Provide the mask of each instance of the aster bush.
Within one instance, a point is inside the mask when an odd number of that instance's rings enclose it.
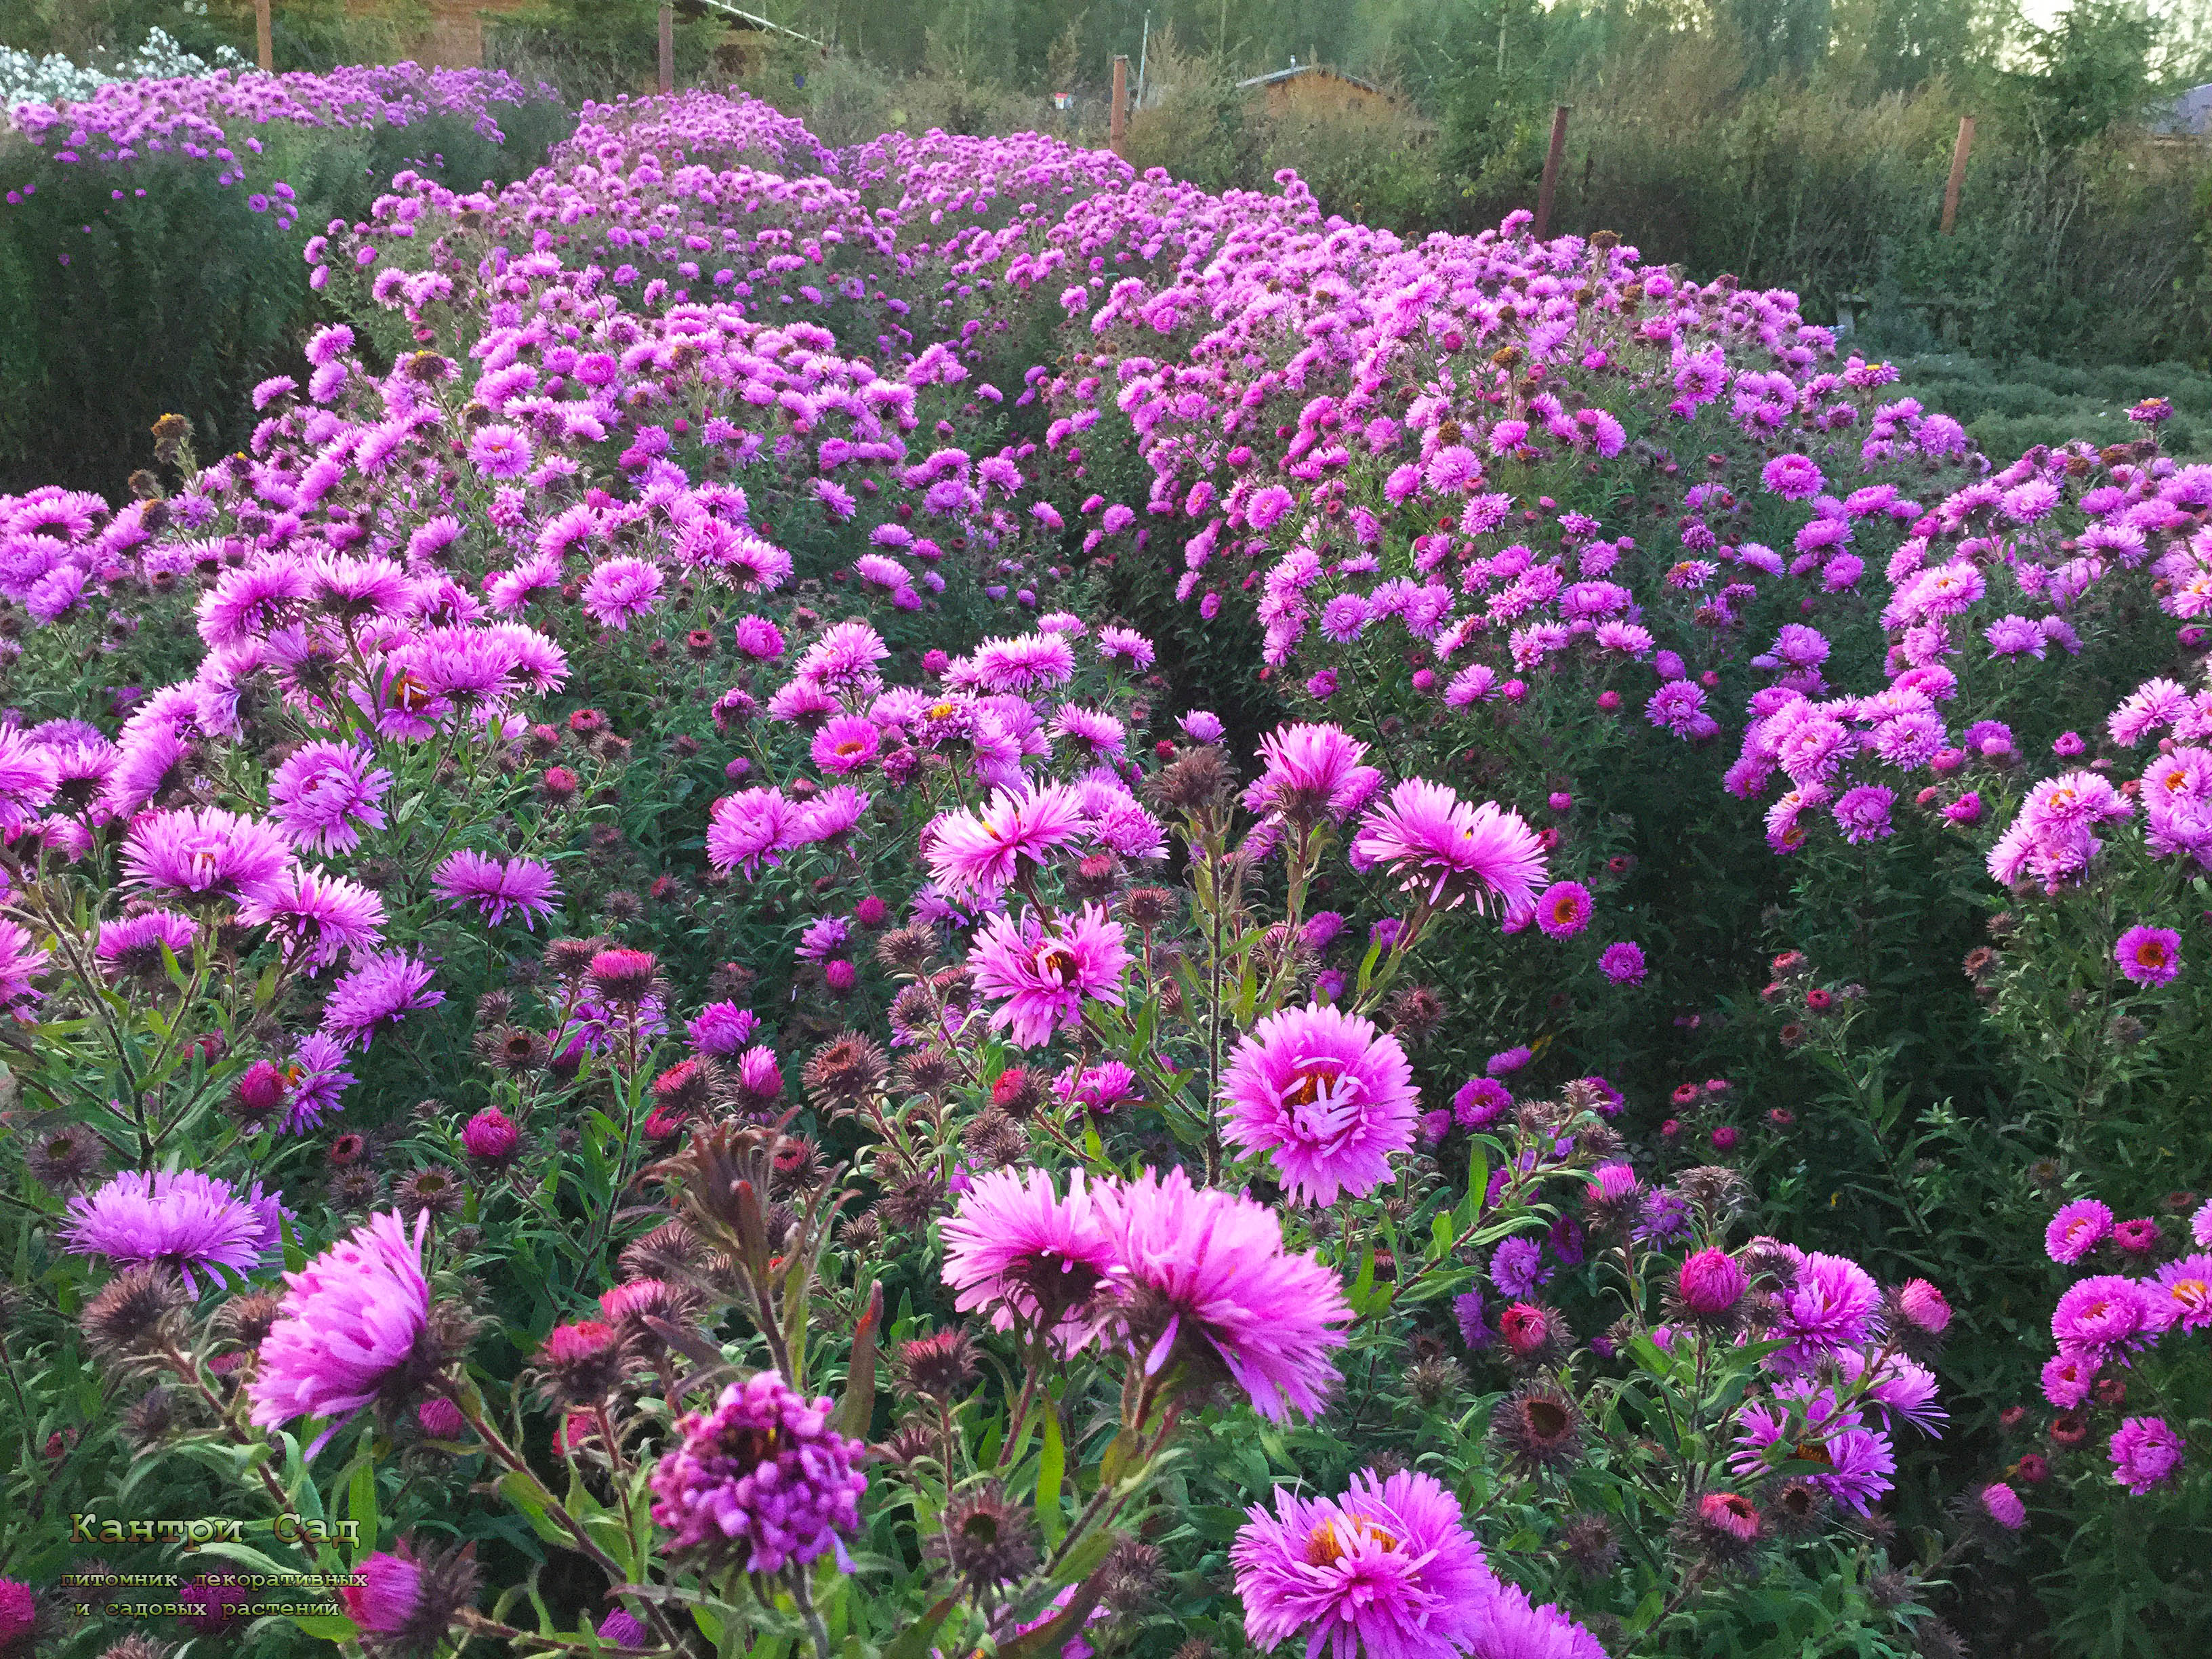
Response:
[[[293,1649],[857,1655],[1312,1652],[1382,1656],[1952,1651],[1977,1626],[2089,1652],[2106,1624],[2165,1635],[2198,1616],[2154,1571],[2110,1572],[2133,1504],[2185,1494],[2203,1412],[2185,1197],[2202,1059],[2188,910],[2201,868],[2197,609],[2212,476],[2140,442],[1993,460],[1772,294],[1685,281],[1609,239],[1398,239],[1319,215],[1301,182],[1224,197],[1047,139],[890,136],[839,151],[752,100],[691,94],[594,106],[529,178],[466,192],[417,167],[301,250],[327,317],[251,395],[250,437],[227,455],[174,414],[131,502],[51,487],[0,500],[0,999],[20,1164],[0,1420],[20,1448],[1,1533],[24,1628],[98,1652],[124,1632],[58,1620],[32,1592],[78,1563],[70,1516],[120,1503],[246,1518],[195,1565],[358,1575],[314,1609],[252,1616],[210,1575],[168,1636]],[[2018,1449],[2038,1387],[2069,1426],[2105,1463]],[[2048,1283],[2059,1310],[2052,1371],[2021,1299]],[[126,1531],[106,1565],[155,1570]]]

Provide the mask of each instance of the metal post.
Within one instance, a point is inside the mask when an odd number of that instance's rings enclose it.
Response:
[[[1109,115],[1109,147],[1115,155],[1121,155],[1124,146],[1127,122],[1128,62],[1126,55],[1116,55],[1113,61],[1111,106]]]
[[[1969,115],[1961,117],[1942,205],[1940,234],[1948,236],[1954,234],[1962,185],[1974,135],[1975,117]]]
[[[1146,74],[1148,61],[1149,13],[1149,9],[1145,14],[1143,34],[1140,38],[1140,52],[1138,70],[1136,100],[1138,106],[1141,107],[1146,83]]]
[[[1558,178],[1562,165],[1566,131],[1571,106],[1562,104],[1555,107],[1548,151],[1543,170],[1533,228],[1534,238],[1540,241],[1549,236]]]
[[[659,90],[663,94],[672,94],[674,85],[673,7],[664,0],[659,9],[658,31],[659,53]]]
[[[256,27],[258,66],[264,71],[273,71],[273,29],[271,12],[271,0],[256,0]]]

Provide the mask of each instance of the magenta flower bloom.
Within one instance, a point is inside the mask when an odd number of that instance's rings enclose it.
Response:
[[[360,843],[359,825],[375,830],[386,827],[386,820],[380,805],[392,779],[390,771],[374,767],[369,752],[354,746],[318,741],[296,750],[277,768],[270,782],[270,814],[295,849],[326,854],[350,851]]]
[[[1884,786],[1862,785],[1845,792],[1835,803],[1832,810],[1847,842],[1856,844],[1890,836],[1893,832],[1890,814],[1895,793]]]
[[[1749,1285],[1746,1274],[1733,1256],[1722,1249],[1709,1247],[1689,1255],[1677,1272],[1677,1291],[1683,1304],[1693,1314],[1711,1318],[1729,1313],[1741,1302]]]
[[[1352,852],[1369,864],[1389,864],[1405,891],[1427,889],[1427,901],[1455,906],[1470,896],[1485,915],[1495,898],[1507,921],[1528,917],[1535,906],[1534,886],[1547,872],[1540,840],[1519,815],[1490,802],[1471,806],[1448,787],[1416,778],[1397,784],[1384,804],[1369,811],[1359,824]]]
[[[292,850],[285,836],[271,823],[211,807],[155,811],[134,824],[124,846],[123,862],[126,880],[133,886],[177,897],[239,901],[272,895],[280,875],[292,864]]]
[[[2112,1463],[2115,1480],[2134,1495],[2142,1495],[2174,1478],[2187,1449],[2184,1439],[2159,1416],[2142,1416],[2125,1419],[2109,1443],[2108,1454]]]
[[[1533,1604],[1520,1586],[1496,1579],[1494,1592],[1477,1601],[1470,1638],[1470,1653],[1482,1659],[1606,1659],[1606,1650],[1595,1637],[1556,1604]]]
[[[19,728],[0,726],[0,830],[15,831],[36,822],[40,809],[53,799],[60,784],[60,759],[52,749],[27,738]]]
[[[957,1291],[956,1307],[963,1313],[991,1309],[994,1326],[1004,1331],[1018,1322],[1050,1336],[1063,1352],[1073,1354],[1097,1335],[1097,1299],[1115,1267],[1116,1257],[1101,1221],[1097,1194],[1085,1187],[1082,1170],[1071,1172],[1067,1196],[1060,1198],[1048,1172],[1033,1169],[994,1170],[975,1178],[941,1230],[946,1254],[942,1273],[945,1282]]]
[[[1230,1553],[1248,1638],[1264,1652],[1303,1636],[1309,1659],[1327,1650],[1334,1659],[1450,1659],[1474,1649],[1476,1631],[1499,1586],[1452,1497],[1431,1474],[1406,1470],[1385,1479],[1367,1469],[1337,1499],[1299,1498],[1287,1485],[1274,1488],[1274,1511],[1254,1504]]]
[[[94,952],[104,974],[111,977],[158,972],[163,966],[161,952],[164,946],[183,964],[191,962],[198,930],[196,922],[173,911],[155,910],[101,924]]]
[[[514,1154],[520,1143],[520,1133],[513,1120],[496,1106],[483,1108],[470,1118],[463,1127],[462,1139],[465,1152],[472,1158],[494,1164],[504,1163]]]
[[[513,427],[494,424],[479,428],[470,443],[470,459],[487,477],[503,480],[519,477],[529,470],[533,458],[529,441]]]
[[[1607,945],[1599,957],[1599,969],[1609,981],[1618,985],[1639,985],[1646,975],[1645,957],[1640,945],[1632,941],[1621,941]]]
[[[1342,1193],[1362,1197],[1389,1178],[1389,1158],[1413,1143],[1418,1096],[1402,1046],[1365,1018],[1326,1005],[1279,1011],[1261,1019],[1235,1048],[1223,1078],[1226,1139],[1247,1152],[1269,1154],[1285,1187],[1298,1202],[1329,1205]]]
[[[1792,1287],[1778,1295],[1772,1335],[1790,1340],[1792,1346],[1769,1357],[1768,1364],[1779,1370],[1802,1370],[1863,1344],[1877,1325],[1881,1298],[1878,1285],[1863,1267],[1845,1258],[1818,1252],[1804,1254]]]
[[[350,1045],[365,1046],[377,1032],[395,1028],[410,1014],[437,1006],[445,1000],[444,992],[429,988],[435,971],[428,963],[397,951],[368,957],[334,983],[325,1007],[321,1029]]]
[[[1380,772],[1362,763],[1367,746],[1332,724],[1300,723],[1288,726],[1261,739],[1258,749],[1265,769],[1244,793],[1244,804],[1256,814],[1279,814],[1295,823],[1312,823],[1326,815],[1340,823],[1370,797],[1381,782]]]
[[[386,916],[381,897],[355,882],[296,866],[290,866],[258,896],[248,899],[240,906],[237,920],[246,927],[268,926],[273,937],[285,941],[287,957],[314,975],[334,963],[348,951],[366,953],[380,944]]]
[[[1311,1255],[1285,1253],[1276,1214],[1252,1200],[1214,1189],[1196,1190],[1178,1167],[1163,1177],[1149,1169],[1127,1186],[1097,1194],[1102,1224],[1119,1261],[1117,1278],[1132,1341],[1147,1376],[1179,1364],[1194,1381],[1225,1372],[1248,1395],[1255,1411],[1270,1420],[1282,1421],[1292,1412],[1317,1415],[1337,1379],[1330,1352],[1341,1345],[1351,1313],[1335,1273]]]
[[[1820,492],[1826,482],[1818,465],[1802,453],[1785,453],[1769,461],[1762,470],[1761,481],[1766,490],[1790,501],[1810,500]]]
[[[1556,882],[1545,891],[1536,903],[1536,920],[1543,933],[1553,939],[1566,939],[1584,931],[1590,921],[1593,908],[1592,896],[1587,888],[1576,881]]]
[[[2170,1304],[2166,1316],[2170,1327],[2185,1331],[2197,1330],[2212,1324],[2212,1255],[2200,1251],[2185,1255],[2158,1269],[2157,1282]]]
[[[450,855],[440,866],[433,883],[437,895],[456,908],[474,902],[488,925],[496,927],[512,912],[534,931],[534,918],[555,915],[561,896],[551,866],[532,859],[500,860],[465,848]]]
[[[1999,1482],[1984,1486],[1978,1495],[1978,1501],[1984,1513],[1996,1523],[2008,1531],[2018,1531],[2026,1524],[2027,1512],[2023,1503],[2015,1490],[2006,1483]]]
[[[2179,975],[2180,936],[2175,930],[2138,925],[2125,931],[2116,944],[2113,956],[2124,976],[2137,985],[2157,988],[2172,982]]]
[[[2109,1206],[2094,1199],[2076,1200],[2059,1208],[2045,1231],[2045,1251],[2053,1261],[2063,1264],[2075,1263],[2112,1234],[2114,1217]]]
[[[422,1250],[430,1213],[421,1211],[411,1235],[397,1211],[376,1214],[296,1273],[289,1273],[277,1320],[260,1345],[255,1379],[248,1385],[252,1424],[276,1428],[304,1415],[330,1419],[328,1426],[306,1452],[311,1459],[352,1414],[372,1404],[393,1374],[414,1361],[416,1344],[429,1322],[429,1291],[422,1267]]]
[[[2172,1301],[2137,1280],[2117,1275],[2095,1275],[2079,1281],[2061,1295],[2052,1315],[2051,1331],[2060,1353],[2100,1368],[2154,1341],[2166,1328],[2173,1315]]]
[[[198,1294],[194,1272],[222,1267],[243,1277],[270,1263],[281,1238],[278,1202],[274,1194],[265,1197],[258,1182],[241,1195],[227,1182],[194,1170],[120,1173],[92,1193],[71,1198],[59,1236],[71,1253],[105,1255],[121,1268],[163,1262],[177,1269],[185,1285]]]
[[[834,1550],[840,1567],[851,1570],[842,1537],[859,1530],[858,1499],[867,1481],[858,1468],[866,1447],[830,1427],[835,1405],[827,1396],[809,1402],[769,1370],[726,1387],[711,1413],[691,1413],[678,1425],[682,1440],[662,1455],[651,1474],[653,1521],[672,1531],[671,1549],[726,1557],[748,1572],[778,1573],[793,1565],[803,1566]]]
[[[627,555],[605,560],[594,568],[580,588],[581,607],[601,626],[625,632],[631,617],[641,618],[653,613],[664,581],[659,567],[648,562]]]
[[[1023,860],[1042,866],[1054,849],[1066,846],[1084,833],[1085,820],[1077,796],[1065,787],[1053,786],[1033,792],[1000,789],[977,809],[945,814],[927,827],[925,855],[933,878],[945,891],[991,896],[1014,878]]]
[[[1048,931],[1028,911],[1018,924],[1000,915],[986,922],[970,957],[976,990],[984,997],[1006,1000],[991,1017],[991,1026],[1007,1028],[1015,1044],[1030,1048],[1049,1042],[1055,1029],[1081,1027],[1081,1004],[1086,997],[1118,1006],[1123,1003],[1121,981],[1130,959],[1124,945],[1124,929],[1092,903],[1073,917],[1055,917]]]
[[[876,758],[880,750],[880,735],[874,722],[860,715],[837,715],[829,720],[813,738],[811,754],[817,766],[830,775],[843,775],[864,768]]]

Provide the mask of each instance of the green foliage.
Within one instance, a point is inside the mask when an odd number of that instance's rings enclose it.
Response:
[[[301,252],[307,237],[331,218],[358,219],[395,173],[408,167],[465,189],[527,173],[572,124],[567,111],[550,101],[500,107],[504,144],[482,136],[465,115],[436,113],[404,126],[323,130],[274,123],[254,131],[263,146],[250,181],[220,187],[208,166],[173,156],[144,157],[125,167],[56,164],[17,137],[0,141],[0,165],[25,198],[0,216],[0,488],[19,490],[49,483],[117,495],[129,472],[151,459],[150,423],[164,412],[185,414],[210,455],[240,447],[252,427],[251,386],[297,362],[295,342],[320,313]],[[283,179],[299,194],[301,222],[289,233],[251,202],[270,179]]]

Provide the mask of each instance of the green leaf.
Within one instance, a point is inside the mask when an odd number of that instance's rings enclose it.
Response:
[[[349,1617],[335,1614],[291,1614],[291,1621],[304,1633],[311,1638],[333,1642],[344,1642],[355,1639],[359,1634],[359,1628]]]
[[[566,1530],[553,1519],[538,1481],[520,1471],[510,1471],[497,1481],[497,1489],[505,1498],[524,1515],[542,1540],[566,1548],[573,1547],[574,1541]]]
[[[930,1659],[933,1638],[957,1607],[956,1598],[947,1597],[939,1601],[882,1650],[882,1659]]]
[[[359,1525],[359,1534],[364,1554],[374,1553],[380,1534],[380,1510],[375,1465],[366,1444],[357,1457],[352,1472],[348,1497],[348,1516]]]
[[[1066,1453],[1057,1411],[1048,1402],[1043,1412],[1043,1434],[1036,1494],[1036,1507],[1039,1522],[1048,1547],[1057,1547],[1066,1527],[1060,1500],[1060,1491],[1065,1470]]]
[[[1430,1255],[1432,1260],[1442,1261],[1449,1256],[1455,1242],[1458,1231],[1449,1212],[1439,1211],[1432,1219]]]

